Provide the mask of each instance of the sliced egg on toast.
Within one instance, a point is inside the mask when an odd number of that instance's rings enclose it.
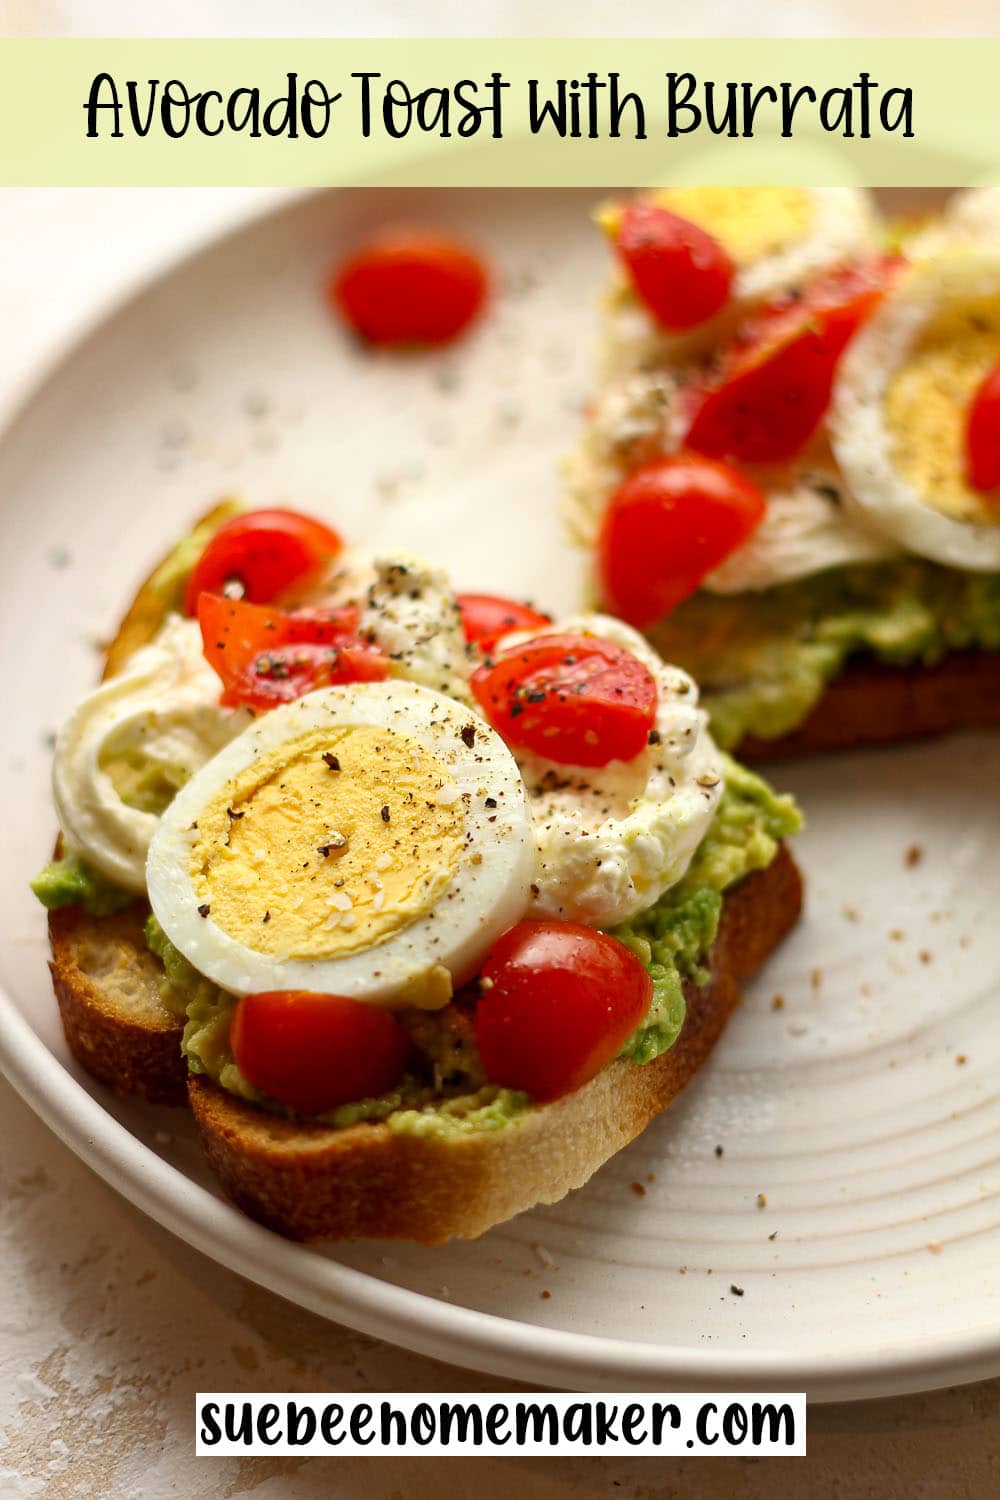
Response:
[[[726,335],[751,308],[776,298],[824,270],[880,252],[882,239],[873,200],[866,190],[853,187],[791,187],[678,186],[649,190],[648,199],[695,223],[718,240],[736,267],[728,305],[715,317],[683,334],[668,333],[657,325],[629,292],[624,274],[617,282],[609,300],[600,361],[605,380],[657,368],[681,351],[699,350]],[[617,220],[617,204],[600,211],[599,220],[612,232]]]
[[[992,571],[1000,567],[1000,511],[966,483],[965,437],[969,406],[984,376],[1000,361],[1000,253],[977,250],[944,254],[917,263],[907,272],[850,345],[840,364],[830,416],[831,443],[846,480],[851,501],[870,524],[905,549],[952,567]]]
[[[872,252],[877,245],[876,214],[871,196],[861,188],[841,187],[716,186],[712,187],[670,187],[653,192],[653,201],[694,222],[719,241],[737,268],[733,294],[739,302],[766,300],[826,268]]]
[[[534,847],[524,785],[514,757],[496,732],[471,710],[438,692],[411,682],[391,681],[324,688],[259,718],[195,775],[171,803],[149,848],[147,875],[150,904],[169,939],[199,972],[235,995],[293,989],[335,994],[388,1006],[438,1007],[477,970],[479,960],[501,933],[520,918],[528,902]]]

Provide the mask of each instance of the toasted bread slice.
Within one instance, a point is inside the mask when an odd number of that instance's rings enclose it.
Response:
[[[180,1050],[183,1022],[163,1005],[158,987],[162,969],[145,944],[143,928],[147,907],[140,901],[119,914],[97,918],[71,906],[51,913],[48,921],[53,958],[50,967],[67,1042],[73,1055],[94,1077],[120,1094],[137,1095],[154,1103],[179,1104],[184,1102],[187,1067]]]
[[[860,658],[850,662],[844,672],[830,682],[816,706],[794,731],[772,740],[751,736],[741,741],[733,752],[737,758],[750,762],[793,758],[801,755],[887,745],[961,729],[1000,727],[1000,653],[969,651],[951,653],[933,666],[891,666]]]
[[[538,1203],[552,1203],[580,1185],[669,1105],[708,1057],[739,998],[739,982],[757,969],[798,919],[802,882],[790,853],[784,846],[770,866],[747,877],[726,895],[707,985],[686,987],[687,1016],[678,1042],[645,1067],[621,1060],[611,1064],[581,1089],[550,1104],[535,1107],[500,1129],[448,1136],[398,1133],[384,1123],[367,1123],[343,1129],[292,1123],[244,1102],[201,1077],[191,1076],[188,1092],[205,1151],[228,1196],[249,1215],[289,1237],[304,1241],[362,1238],[405,1238],[433,1244],[455,1237],[471,1238]]]
[[[711,960],[711,980],[687,990],[688,1016],[675,1046],[650,1065],[614,1062],[581,1090],[552,1104],[533,1108],[501,1129],[446,1135],[404,1134],[376,1122],[340,1129],[290,1122],[232,1096],[202,1077],[189,1076],[180,1048],[183,1024],[160,1000],[160,967],[144,942],[142,901],[113,916],[93,917],[73,907],[49,914],[53,981],[70,1050],[86,1069],[113,1090],[161,1103],[183,1102],[186,1088],[206,1151],[227,1193],[252,1216],[293,1238],[312,1241],[362,1237],[407,1238],[436,1244],[452,1237],[472,1237],[538,1202],[553,1202],[584,1181],[671,1102],[706,1059],[739,997],[739,981],[758,967],[799,917],[802,884],[792,857],[783,847],[770,867],[751,875],[727,894]],[[169,585],[169,558],[142,585],[108,653],[105,676],[120,670],[133,652],[153,637],[177,596]],[[204,518],[198,530],[206,537],[233,512],[224,504]]]

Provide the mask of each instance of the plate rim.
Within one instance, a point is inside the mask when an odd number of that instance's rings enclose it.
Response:
[[[67,1069],[36,1033],[6,991],[0,987],[0,1068],[19,1095],[56,1135],[106,1183],[167,1230],[223,1266],[329,1320],[420,1354],[480,1372],[564,1389],[599,1390],[806,1391],[811,1401],[826,1402],[900,1395],[989,1377],[1000,1369],[1000,1333],[960,1335],[904,1350],[891,1345],[857,1354],[825,1355],[822,1366],[781,1350],[721,1351],[650,1342],[644,1343],[545,1327],[450,1303],[340,1263],[261,1226],[158,1155],[112,1115]]]
[[[935,1338],[927,1344],[886,1345],[865,1351],[812,1357],[771,1349],[722,1351],[580,1333],[483,1312],[406,1288],[287,1240],[260,1225],[157,1154],[122,1123],[69,1070],[32,1027],[11,995],[0,985],[0,1070],[27,1105],[89,1169],[155,1222],[219,1264],[329,1320],[428,1357],[449,1360],[461,1367],[518,1381],[576,1390],[805,1390],[814,1402],[880,1398],[973,1381],[1000,1373],[1000,1328]],[[88,305],[16,379],[0,413],[0,443],[65,362],[133,300],[204,253],[260,223],[334,190],[300,189],[240,207],[225,225],[201,226],[183,242],[147,258],[108,295]]]
[[[201,255],[256,224],[312,198],[339,190],[303,187],[260,188],[258,198],[233,205],[231,212],[222,222],[197,222],[186,229],[180,227],[172,243],[140,254],[135,264],[123,274],[117,284],[82,304],[75,315],[70,315],[38,352],[28,359],[20,373],[13,377],[0,404],[0,445],[4,442],[9,431],[62,366],[106,324],[164,279]]]

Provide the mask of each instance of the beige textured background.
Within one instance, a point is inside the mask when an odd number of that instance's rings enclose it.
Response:
[[[138,1214],[89,1173],[0,1083],[0,1500],[155,1500],[253,1496],[258,1500],[338,1500],[342,1497],[437,1500],[446,1484],[451,1500],[506,1500],[514,1488],[526,1500],[554,1500],[567,1494],[664,1500],[683,1495],[799,1500],[980,1500],[1000,1494],[1000,1382],[906,1399],[812,1410],[807,1460],[634,1460],[195,1460],[193,1453],[195,1390],[498,1389],[502,1384],[412,1356],[334,1327],[223,1271]],[[122,0],[0,0],[0,34],[184,34],[431,33],[786,34],[988,33],[998,29],[994,0],[953,7],[899,3],[799,3],[777,7],[746,0],[707,0],[697,8],[634,0],[630,8],[574,3],[373,3],[367,6],[299,0],[176,0],[137,7]],[[0,192],[0,406],[84,308],[114,289],[116,281],[192,230],[223,222],[249,195],[178,193]]]
[[[6,1143],[0,1184],[0,1496],[59,1500],[156,1500],[173,1493],[194,1500],[324,1500],[368,1496],[397,1500],[436,1500],[446,1482],[452,1500],[506,1500],[514,1487],[527,1500],[556,1500],[566,1494],[659,1500],[690,1493],[712,1500],[739,1494],[746,1500],[853,1500],[877,1494],[887,1500],[981,1500],[1000,1493],[1000,1382],[914,1398],[812,1410],[806,1460],[453,1460],[194,1459],[193,1395],[196,1390],[513,1390],[509,1385],[390,1349],[374,1340],[341,1330],[226,1272],[151,1223],[102,1184],[52,1138],[5,1085],[0,1084],[0,1138]]]
[[[159,1500],[175,1494],[189,1500],[368,1500],[438,1500],[446,1484],[450,1500],[506,1500],[514,1490],[525,1500],[621,1496],[623,1500],[666,1500],[689,1494],[708,1500],[866,1500],[985,1500],[1000,1493],[1000,1381],[907,1399],[814,1409],[809,1416],[809,1456],[803,1460],[410,1459],[195,1459],[193,1448],[195,1390],[513,1390],[512,1386],[394,1350],[374,1340],[336,1328],[214,1265],[132,1209],[59,1145],[4,1084],[0,1083],[0,1138],[5,1142],[0,1189],[0,1493],[4,1500]]]

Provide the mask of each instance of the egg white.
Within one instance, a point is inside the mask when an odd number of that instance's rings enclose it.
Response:
[[[872,254],[879,246],[877,214],[872,197],[864,188],[846,187],[814,187],[805,189],[811,204],[812,218],[808,231],[804,236],[739,268],[733,293],[742,302],[765,301],[825,270],[861,256]]]
[[[391,681],[324,688],[264,715],[215,757],[180,791],[162,818],[147,860],[147,884],[151,908],[169,938],[199,973],[236,995],[294,988],[336,994],[386,1006],[408,1004],[433,1008],[447,1002],[450,989],[468,980],[495,939],[521,917],[527,902],[533,859],[530,815],[520,772],[507,746],[485,722],[447,696],[414,683]],[[220,928],[210,916],[201,916],[190,865],[198,813],[256,759],[317,729],[361,725],[374,725],[411,738],[445,767],[460,798],[468,795],[464,813],[465,843],[451,879],[431,909],[374,946],[338,957],[284,959],[255,950]],[[471,748],[461,736],[471,722],[476,730]],[[433,970],[436,983],[422,983]],[[442,988],[442,969],[451,981]]]
[[[847,496],[858,517],[904,549],[949,566],[986,572],[1000,568],[1000,525],[981,524],[949,517],[937,510],[893,464],[891,437],[884,421],[883,404],[890,383],[929,322],[953,302],[982,297],[1000,297],[1000,252],[978,250],[940,255],[913,265],[853,340],[840,363],[829,418],[832,446],[848,485]]]

